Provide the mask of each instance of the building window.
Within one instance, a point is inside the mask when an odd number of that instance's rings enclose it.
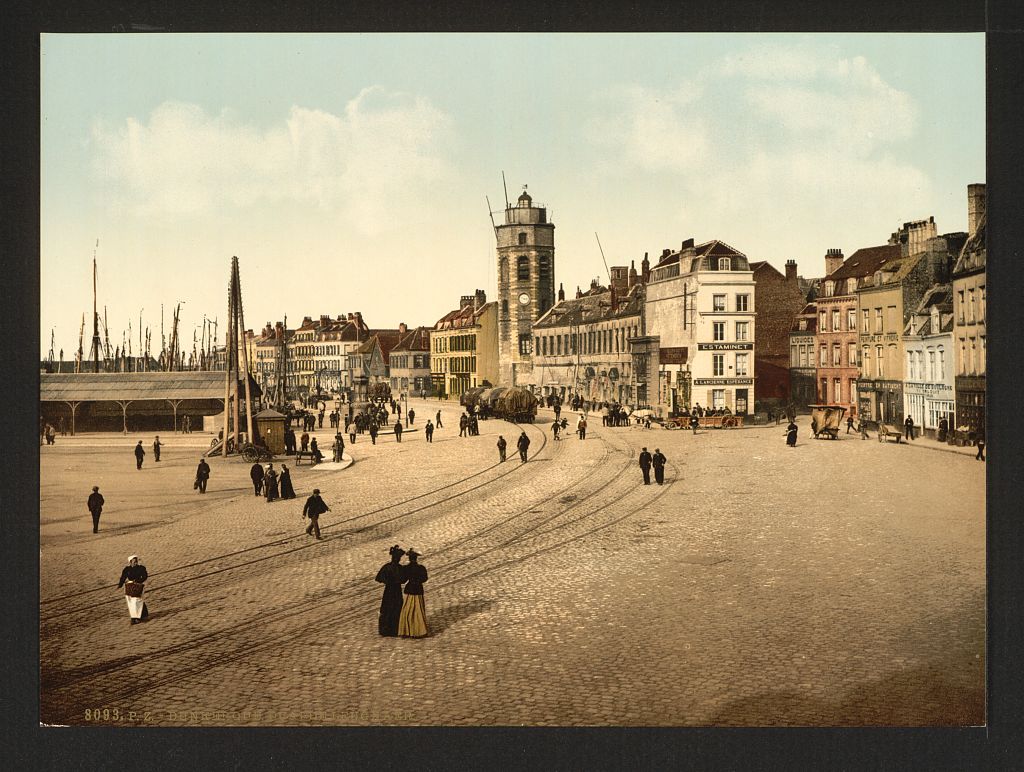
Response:
[[[849,379],[848,384],[848,400],[851,405],[855,404],[856,386],[856,379]]]
[[[726,309],[726,296],[723,294],[713,294],[713,311],[718,312],[724,312]]]
[[[745,353],[736,354],[736,376],[748,376],[748,359],[749,355]]]
[[[819,366],[826,367],[828,363],[827,360],[827,346],[823,345],[820,348],[819,362]]]
[[[979,293],[978,321],[984,324],[986,317],[986,310],[985,287],[983,284],[978,287]]]
[[[530,273],[529,258],[523,254],[517,257],[517,279],[521,281],[530,280]]]
[[[811,347],[806,345],[800,345],[800,363],[802,367],[810,367],[812,352]]]
[[[712,407],[716,409],[725,407],[725,389],[712,389]]]
[[[843,401],[842,396],[841,379],[835,378],[833,381],[833,403],[840,403]]]
[[[519,355],[529,355],[531,352],[531,337],[529,333],[519,334]]]
[[[834,291],[835,285],[833,281],[826,281],[824,287],[824,295],[827,297],[834,296]]]
[[[749,322],[736,322],[735,328],[736,330],[736,341],[749,341]]]
[[[875,352],[876,358],[876,375],[879,379],[884,377],[884,367],[883,346],[878,345]]]
[[[540,255],[538,259],[538,276],[539,280],[542,284],[548,282],[551,277],[551,259],[549,255]]]
[[[938,355],[938,367],[936,380],[944,381],[946,377],[944,354],[944,349],[940,346],[937,351]]]
[[[736,308],[737,312],[749,312],[749,294],[738,294],[736,297]]]
[[[791,344],[790,348],[791,358],[791,368],[795,368],[799,367],[798,349],[795,344]]]
[[[856,356],[857,348],[857,344],[852,342],[848,343],[848,356],[847,367],[855,367],[856,363],[857,355]]]
[[[725,341],[725,329],[726,325],[725,322],[713,322],[713,341]]]
[[[828,332],[827,323],[828,319],[826,311],[821,311],[819,320],[820,332]]]
[[[968,301],[967,320],[970,324],[976,322],[975,309],[975,292],[973,288],[969,288],[968,291]]]
[[[508,299],[502,299],[501,305],[501,309],[503,317],[507,319],[509,311]]]
[[[518,245],[526,245],[527,241],[527,234],[524,232],[520,232],[518,235]]]
[[[963,290],[957,292],[957,307],[956,311],[957,315],[957,323],[963,325],[964,321],[965,294]]]
[[[880,306],[875,309],[875,326],[874,333],[881,333],[883,330],[883,310]]]
[[[726,271],[731,270],[731,262],[730,258],[724,257],[718,259],[718,270],[722,271]]]
[[[864,309],[862,313],[862,333],[869,333],[870,331],[869,326],[870,314],[869,310]]]
[[[936,369],[936,362],[935,351],[928,350],[927,380],[934,382],[937,378],[938,372]]]
[[[831,315],[832,331],[836,332],[840,331],[840,313],[838,309],[833,309]]]
[[[828,404],[828,379],[824,378],[820,379],[819,396],[819,400],[821,403]]]
[[[838,344],[833,344],[832,349],[832,366],[837,367],[841,366],[841,346]]]
[[[724,354],[715,354],[712,356],[713,370],[713,376],[719,377],[724,375]]]
[[[853,308],[849,308],[847,316],[847,331],[852,332],[856,332],[856,310]]]

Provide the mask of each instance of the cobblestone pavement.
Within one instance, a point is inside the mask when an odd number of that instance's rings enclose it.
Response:
[[[371,443],[367,434],[347,448],[356,462],[347,469],[289,465],[298,498],[269,504],[253,495],[246,463],[214,458],[208,494],[192,491],[193,472],[209,435],[168,435],[161,462],[136,470],[131,450],[138,438],[84,435],[41,449],[41,719],[44,723],[171,725],[932,725],[984,723],[985,588],[984,465],[966,454],[923,452],[919,447],[842,437],[837,441],[807,439],[808,421],[800,418],[800,443],[787,449],[781,427],[701,431],[603,427],[593,419],[587,440],[552,440],[547,411],[526,431],[532,438],[530,462],[521,465],[513,446],[522,427],[494,420],[481,422],[481,437],[459,438],[455,404],[412,401],[423,422],[441,406],[444,424],[428,445],[421,432]],[[375,630],[381,589],[372,578],[395,542],[420,550],[430,575],[425,594],[430,637],[420,640],[380,638]],[[128,555],[137,552],[148,569],[149,623],[130,627],[122,594],[114,586]],[[670,460],[665,486],[643,486],[636,456],[643,445],[660,447]],[[300,509],[314,485],[332,508],[321,520],[323,542],[304,536]],[[96,536],[84,500],[95,483],[108,500]],[[498,465],[495,441],[500,432],[510,443],[509,461]]]

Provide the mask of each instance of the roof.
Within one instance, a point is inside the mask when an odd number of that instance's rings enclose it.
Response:
[[[184,399],[223,399],[225,394],[225,382],[226,376],[224,371],[175,371],[169,372],[121,373],[80,373],[40,374],[40,402],[64,401],[98,401]],[[230,394],[235,392],[233,383]]]
[[[560,301],[550,309],[533,325],[534,329],[543,329],[570,325],[573,326],[610,320],[639,314],[642,297],[640,285],[636,285],[617,301],[617,309],[613,312],[611,306],[611,291],[607,289],[600,291],[589,291],[580,297]]]
[[[450,312],[444,316],[435,324],[434,329],[440,331],[475,326],[483,314],[492,308],[496,308],[497,304],[494,300],[482,305],[474,312],[472,305],[465,305]]]
[[[692,269],[690,264],[694,258],[700,258],[700,262],[696,266],[696,270],[717,270],[717,264],[709,260],[710,258],[727,257],[736,259],[735,267],[731,267],[730,270],[744,271],[751,269],[747,258],[744,254],[725,242],[715,239],[701,244],[683,251],[679,250],[663,255],[654,267],[654,269],[680,262],[681,257],[688,261],[686,265],[680,267],[681,272],[688,273]]]
[[[935,284],[926,292],[905,326],[904,330],[906,334],[923,336],[941,334],[953,331],[953,303],[952,284]],[[932,312],[934,308],[939,314],[939,320],[938,329],[934,329],[932,323]],[[912,331],[912,325],[916,325],[916,332]]]
[[[371,336],[377,339],[381,349],[382,354],[386,361],[391,351],[399,342],[401,338],[401,332],[397,329],[381,329],[377,330],[369,330]]]
[[[963,274],[983,270],[986,265],[987,252],[986,247],[986,233],[987,215],[983,212],[974,234],[968,238],[961,250],[954,267],[953,274]]]
[[[808,334],[812,334],[816,332],[817,322],[817,303],[811,302],[806,304],[802,310],[795,316],[791,328],[791,332]],[[800,329],[800,322],[805,322],[804,329]]]
[[[392,352],[419,351],[430,351],[429,336],[430,328],[421,326],[410,331],[392,348]]]
[[[901,248],[899,244],[888,244],[884,245],[858,249],[845,260],[842,265],[824,279],[838,281],[850,278],[860,278],[872,275],[888,261],[899,259],[901,255]]]

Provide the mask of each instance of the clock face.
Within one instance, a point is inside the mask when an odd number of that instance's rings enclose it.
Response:
[[[521,305],[525,305],[529,303],[530,297],[526,292],[519,294],[518,300]]]

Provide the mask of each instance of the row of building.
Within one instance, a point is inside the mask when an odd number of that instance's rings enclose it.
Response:
[[[895,423],[909,413],[918,425],[933,430],[944,416],[954,426],[984,424],[984,185],[971,185],[968,194],[969,232],[938,235],[934,219],[906,223],[882,245],[859,249],[846,259],[840,249],[827,250],[823,278],[803,279],[790,259],[783,274],[765,261],[754,261],[722,240],[685,241],[654,259],[610,267],[607,285],[595,279],[569,297],[555,279],[554,223],[526,191],[506,208],[504,222],[495,226],[498,294],[492,301],[479,288],[430,326],[370,329],[360,313],[305,318],[294,331],[279,322],[250,337],[256,374],[266,393],[273,394],[276,382],[287,378],[290,393],[353,392],[358,385],[388,382],[394,392],[457,397],[470,388],[489,385],[527,386],[541,396],[648,407],[662,415],[674,415],[697,404],[745,414],[774,407],[823,403],[846,405],[852,414]]]
[[[906,223],[882,245],[859,249],[846,259],[838,248],[827,251],[826,272],[818,292],[795,318],[790,337],[790,382],[796,404],[823,403],[843,405],[854,415],[889,424],[901,424],[907,415],[928,434],[934,434],[943,420],[950,429],[983,432],[985,419],[986,305],[985,185],[968,186],[968,231],[938,235],[934,219]]]

